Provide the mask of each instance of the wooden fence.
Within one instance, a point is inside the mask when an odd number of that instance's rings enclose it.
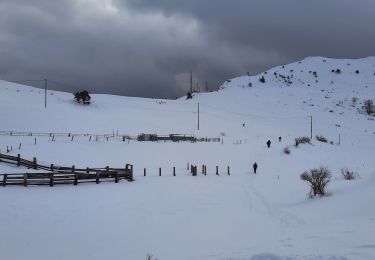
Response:
[[[94,182],[98,184],[101,182],[110,181],[117,183],[121,180],[133,181],[133,165],[126,164],[125,168],[111,168],[108,166],[104,168],[94,168],[78,169],[74,166],[70,167],[57,166],[53,164],[49,166],[41,165],[37,163],[37,159],[35,158],[31,161],[23,159],[18,155],[17,157],[3,154],[0,153],[0,162],[11,164],[21,167],[25,167],[29,169],[46,171],[44,172],[4,173],[0,174],[0,186],[15,185],[21,185],[25,186],[32,185],[46,185],[53,186],[57,184],[69,184],[78,185],[79,183]]]
[[[163,135],[151,135],[141,134],[137,136],[133,136],[121,134],[113,132],[112,134],[94,134],[86,133],[82,134],[72,133],[52,133],[54,132],[46,133],[28,132],[6,131],[0,131],[0,136],[11,136],[18,137],[16,136],[39,137],[49,137],[53,141],[58,137],[63,137],[68,138],[72,141],[77,137],[87,137],[91,141],[97,141],[101,139],[109,140],[126,141],[169,141],[178,142],[182,141],[197,142],[220,142],[220,138],[201,137],[197,137],[186,135],[177,134]],[[145,138],[148,137],[152,136],[152,138]]]

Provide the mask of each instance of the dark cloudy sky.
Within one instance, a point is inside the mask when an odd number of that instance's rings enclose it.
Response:
[[[136,96],[173,98],[185,94],[189,87],[189,70],[193,70],[195,78],[202,86],[207,79],[212,90],[226,79],[249,72],[255,74],[274,66],[311,56],[318,56],[355,58],[375,55],[375,0],[149,0],[0,0],[0,78],[11,80],[40,79],[47,78],[60,83],[49,83],[50,88],[70,91],[84,89],[94,92]]]

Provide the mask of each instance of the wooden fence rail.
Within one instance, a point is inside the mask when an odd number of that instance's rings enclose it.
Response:
[[[95,182],[98,184],[105,181],[113,181],[117,184],[119,180],[124,180],[133,181],[133,165],[129,164],[126,164],[125,168],[111,168],[108,166],[104,168],[92,168],[78,169],[73,166],[69,167],[57,166],[51,163],[51,166],[39,165],[35,157],[32,162],[21,158],[20,155],[16,156],[5,155],[0,153],[0,162],[12,164],[21,167],[25,167],[29,169],[42,170],[47,172],[37,172],[33,173],[29,172],[19,173],[8,173],[0,174],[0,186],[15,185],[21,185],[25,186],[32,185],[46,185],[53,186],[56,184],[72,184],[77,185],[78,183]]]
[[[113,140],[124,141],[131,141],[129,140],[138,141],[146,141],[139,138],[145,134],[142,134],[137,136],[133,136],[116,133],[114,132],[110,134],[103,134],[81,133],[59,133],[55,132],[45,133],[30,132],[8,131],[0,131],[0,136],[18,136],[41,137],[48,137],[52,138],[52,141],[55,140],[55,137],[70,137],[72,142],[75,137],[88,137],[90,142],[93,136],[96,141],[100,139]],[[173,134],[165,136],[163,135],[155,135],[155,141],[183,141],[206,142],[220,142],[220,138],[196,137],[183,135]]]

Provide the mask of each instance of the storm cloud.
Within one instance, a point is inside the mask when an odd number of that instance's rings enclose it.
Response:
[[[215,89],[225,79],[246,73],[256,74],[270,67],[312,56],[322,56],[338,58],[356,58],[375,55],[375,35],[373,31],[375,2],[371,0],[317,0],[313,1],[295,0],[199,0],[180,1],[172,0],[61,0],[57,1],[43,0],[0,0],[0,78],[5,80],[50,79],[49,88],[70,91],[86,89],[92,92],[137,96],[174,98],[185,94],[189,87],[189,70],[194,72],[194,86],[209,82],[209,89]]]

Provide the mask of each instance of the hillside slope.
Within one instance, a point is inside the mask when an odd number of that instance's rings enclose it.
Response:
[[[338,60],[316,57],[298,62],[274,68],[260,75],[234,78],[224,83],[219,91],[195,94],[193,99],[163,100],[124,97],[108,95],[92,95],[92,103],[89,107],[76,104],[71,93],[48,91],[48,107],[44,110],[44,90],[0,81],[0,131],[15,131],[41,133],[104,134],[135,135],[143,133],[172,134],[176,133],[222,138],[221,143],[172,143],[126,142],[110,139],[89,140],[89,136],[63,137],[39,137],[0,135],[0,152],[12,149],[9,153],[27,158],[37,157],[40,163],[81,167],[122,167],[127,163],[134,164],[136,182],[109,183],[50,187],[0,187],[0,238],[0,250],[4,259],[145,259],[147,254],[152,254],[161,260],[176,259],[375,259],[375,208],[371,200],[375,195],[375,162],[373,158],[375,143],[375,117],[363,114],[362,105],[365,99],[375,99],[375,57],[355,60]],[[308,199],[309,187],[298,178],[303,171],[320,166],[328,166],[333,176],[327,190],[328,194],[325,198]],[[313,136],[322,135],[328,139],[328,144],[313,139],[310,145],[294,146],[294,138],[301,136],[310,136],[311,116]],[[186,168],[187,164],[207,165],[208,174],[192,177]],[[345,167],[357,172],[359,177],[352,181],[344,181],[339,170]],[[0,173],[19,172],[23,169],[0,163]],[[251,166],[256,161],[260,171],[254,176]],[[285,146],[290,148],[291,155],[282,153]],[[177,177],[172,177],[172,167],[176,167]],[[272,140],[271,148],[267,148],[266,140]],[[158,176],[158,167],[162,167],[162,177]],[[143,169],[147,168],[147,177],[143,176]],[[220,172],[219,177],[215,173],[217,165]],[[198,102],[200,130],[198,130]],[[259,82],[263,75],[265,82]],[[227,175],[227,165],[231,174]]]

